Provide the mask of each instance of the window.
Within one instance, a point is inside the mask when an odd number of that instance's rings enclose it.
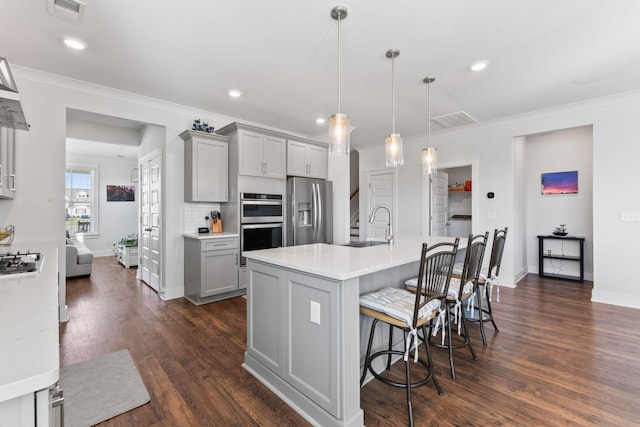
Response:
[[[98,203],[97,190],[97,178],[98,170],[97,166],[67,165],[65,176],[65,207],[66,213],[65,228],[71,235],[75,234],[94,233],[98,233],[97,222]]]

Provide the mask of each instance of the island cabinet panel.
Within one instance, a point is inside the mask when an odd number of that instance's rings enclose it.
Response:
[[[336,282],[294,272],[285,272],[285,332],[284,340],[285,348],[285,380],[314,401],[334,416],[339,417],[338,390],[333,385],[339,382],[339,356],[341,352],[338,326],[341,320],[338,308],[338,283]]]
[[[248,283],[248,292],[253,296],[247,299],[248,310],[247,325],[247,353],[279,376],[283,376],[283,334],[281,333],[284,322],[283,299],[283,271],[263,265],[258,265],[247,269],[249,278]]]
[[[327,426],[362,426],[362,411],[359,406],[360,346],[359,340],[348,339],[341,331],[348,330],[358,330],[360,320],[357,306],[359,297],[357,279],[340,281],[298,271],[285,269],[248,259],[247,346],[244,367],[271,389],[282,395],[286,402],[300,409],[313,424]],[[345,305],[357,308],[344,314],[343,309]]]

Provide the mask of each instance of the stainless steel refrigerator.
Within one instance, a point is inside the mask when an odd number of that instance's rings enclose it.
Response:
[[[287,209],[286,222],[287,246],[315,243],[332,243],[333,239],[332,220],[333,213],[332,200],[332,182],[320,179],[297,177],[288,177],[287,182]]]

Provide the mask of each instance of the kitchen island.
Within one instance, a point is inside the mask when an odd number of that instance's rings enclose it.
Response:
[[[359,314],[359,295],[388,286],[401,287],[406,279],[417,276],[422,243],[434,244],[445,241],[453,241],[453,238],[422,236],[398,236],[393,246],[385,245],[358,247],[322,244],[314,244],[246,252],[248,280],[247,299],[247,347],[243,366],[257,378],[312,424],[326,426],[363,426],[364,415],[360,405],[360,389],[359,380],[368,337],[361,335],[360,330],[368,330],[372,320]],[[374,342],[374,350],[385,345],[384,340]],[[466,247],[466,239],[461,239],[460,248]]]

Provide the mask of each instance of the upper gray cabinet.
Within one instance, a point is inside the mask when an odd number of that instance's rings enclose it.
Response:
[[[185,179],[184,198],[185,202],[228,202],[228,183],[229,141],[228,137],[196,131],[188,130],[181,133],[180,137],[185,141],[184,152],[184,165]]]
[[[237,175],[253,176],[280,179],[286,179],[286,138],[279,133],[245,124],[235,122],[216,130],[220,134],[230,136],[234,149],[230,162],[237,162],[237,168],[233,164],[232,169],[237,171]]]
[[[308,177],[326,179],[328,175],[328,147],[299,141],[290,138],[287,142],[287,175],[294,176]]]
[[[0,199],[14,199],[16,194],[15,153],[15,129],[12,128],[0,127]]]

